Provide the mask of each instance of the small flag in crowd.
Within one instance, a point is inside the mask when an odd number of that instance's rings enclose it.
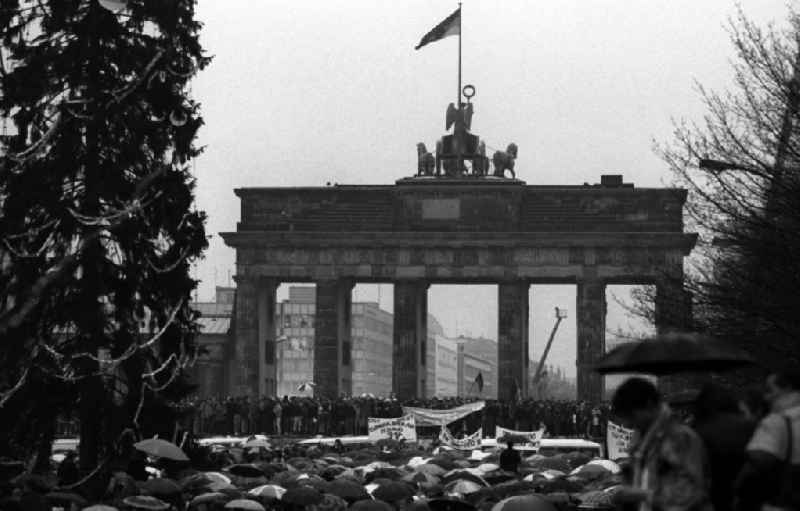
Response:
[[[423,37],[415,48],[417,50],[426,45],[452,35],[459,35],[461,27],[460,7],[449,16],[426,34]]]
[[[478,387],[479,393],[482,393],[484,385],[484,382],[483,377],[481,372],[479,372],[475,378],[475,383]]]

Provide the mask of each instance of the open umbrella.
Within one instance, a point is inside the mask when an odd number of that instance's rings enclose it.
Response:
[[[476,508],[472,505],[459,499],[453,499],[441,498],[439,499],[430,499],[426,504],[431,511],[475,511]]]
[[[422,465],[427,463],[431,458],[425,458],[421,456],[415,456],[411,458],[410,458],[407,464],[408,467],[412,468],[416,468]]]
[[[417,466],[414,470],[418,472],[426,473],[435,476],[443,476],[448,471],[437,464],[430,463],[426,463]]]
[[[333,464],[326,467],[319,473],[323,478],[327,480],[332,480],[341,474],[349,470],[348,468],[338,464]]]
[[[364,499],[368,499],[369,495],[364,487],[351,481],[340,479],[336,479],[331,482],[328,489],[329,493],[340,497],[351,503]]]
[[[655,375],[665,375],[684,372],[702,372],[726,370],[754,364],[755,360],[749,355],[736,347],[707,336],[696,333],[671,332],[637,342],[624,344],[611,350],[593,368],[602,374],[619,373],[643,373]]]
[[[442,479],[442,483],[446,485],[455,480],[469,480],[483,486],[489,486],[485,479],[480,475],[483,473],[475,469],[456,469],[445,474]]]
[[[153,478],[142,483],[141,489],[146,494],[160,497],[174,495],[181,493],[181,487],[173,480],[166,478]]]
[[[393,480],[400,480],[406,473],[394,467],[389,468],[378,468],[371,472],[367,473],[367,480],[372,480],[381,478]]]
[[[159,511],[169,509],[170,505],[167,503],[155,497],[149,496],[143,496],[130,496],[123,499],[123,503],[130,508],[155,511]]]
[[[327,493],[323,495],[323,500],[319,503],[314,506],[315,511],[344,511],[348,508],[348,504],[345,500],[340,497]]]
[[[477,469],[484,473],[486,473],[494,471],[500,469],[499,465],[490,463],[483,463],[477,467]]]
[[[485,473],[483,477],[490,485],[494,485],[513,480],[517,479],[517,474],[507,471],[498,469]]]
[[[119,511],[118,508],[112,506],[101,504],[96,504],[88,507],[84,507],[82,511]]]
[[[198,490],[202,491],[210,485],[213,481],[204,474],[199,472],[187,476],[180,479],[178,483],[182,490],[188,492],[193,492]]]
[[[474,493],[486,487],[486,486],[471,480],[459,479],[446,484],[444,488],[445,492],[455,494],[465,495]]]
[[[227,468],[227,471],[235,475],[243,477],[248,477],[252,478],[264,476],[264,472],[260,468],[253,464],[236,464]]]
[[[280,486],[267,484],[251,489],[248,493],[255,496],[269,498],[273,499],[280,500],[287,490]]]
[[[502,500],[493,506],[491,511],[557,511],[554,505],[543,498],[535,495],[517,495]]]
[[[226,503],[224,507],[227,509],[241,510],[246,511],[266,511],[263,505],[253,500],[245,499],[235,499]]]
[[[297,487],[288,489],[284,494],[281,501],[285,503],[303,506],[315,505],[322,501],[323,497],[320,492],[309,486],[299,486]]]
[[[140,441],[134,444],[134,448],[147,454],[158,457],[179,461],[188,461],[189,459],[182,449],[176,445],[163,439],[154,438]]]
[[[422,488],[428,488],[438,484],[440,480],[439,477],[423,472],[415,472],[417,473],[408,474],[402,478],[403,481],[417,485]]]
[[[588,465],[599,465],[603,467],[611,473],[614,474],[618,474],[621,469],[619,465],[613,461],[605,459],[599,459],[588,462]]]
[[[194,497],[190,502],[189,505],[190,508],[196,506],[200,504],[206,504],[216,502],[228,501],[228,497],[224,494],[219,492],[207,492]]]
[[[395,502],[395,501],[408,499],[414,495],[414,491],[406,482],[391,481],[387,483],[379,486],[372,492],[373,498],[389,502]]]

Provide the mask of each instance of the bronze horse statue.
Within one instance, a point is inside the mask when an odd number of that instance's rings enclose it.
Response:
[[[517,145],[514,143],[510,143],[505,151],[496,151],[493,156],[494,174],[495,177],[505,177],[505,171],[507,170],[511,172],[511,177],[514,178],[516,177],[514,170],[515,161],[518,151]]]
[[[427,149],[424,143],[417,143],[418,161],[418,175],[423,176],[433,176],[436,162],[435,157]]]

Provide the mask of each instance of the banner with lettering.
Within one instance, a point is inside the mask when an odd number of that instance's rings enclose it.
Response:
[[[412,415],[407,415],[397,418],[368,418],[368,434],[370,441],[375,442],[382,439],[401,440],[408,442],[416,442],[417,438],[415,420]]]
[[[608,420],[607,429],[607,437],[608,459],[613,460],[629,457],[629,449],[633,433],[632,429],[625,428]]]
[[[457,450],[461,450],[470,451],[480,449],[482,440],[482,428],[480,428],[473,434],[460,439],[455,438],[446,426],[442,426],[439,437],[440,442],[444,445]]]
[[[495,432],[495,437],[498,445],[505,441],[505,437],[514,437],[514,442],[516,446],[526,450],[538,450],[540,446],[540,442],[544,432],[544,430],[529,431],[518,431],[496,426]],[[525,439],[525,441],[520,441],[520,439]]]
[[[455,408],[447,409],[434,409],[410,407],[403,407],[403,414],[414,416],[415,420],[417,426],[444,426],[462,418],[474,412],[482,410],[485,406],[485,401],[479,401],[470,403]]]

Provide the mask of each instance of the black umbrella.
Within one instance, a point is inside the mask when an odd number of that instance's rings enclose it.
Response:
[[[288,489],[284,494],[281,500],[286,503],[301,506],[306,506],[318,504],[323,500],[323,495],[318,491],[308,486],[298,486],[300,487]]]
[[[388,483],[380,486],[373,491],[372,494],[375,499],[387,502],[394,502],[400,500],[410,499],[414,495],[414,491],[407,483],[395,481],[391,481]]]
[[[613,349],[603,357],[594,369],[601,374],[620,373],[643,373],[655,375],[665,375],[686,372],[704,372],[725,370],[755,364],[754,358],[736,347],[707,336],[695,333],[680,333],[676,332],[656,336],[642,341],[624,344]]]
[[[257,466],[253,464],[236,464],[227,468],[227,471],[235,475],[243,477],[257,477],[264,476],[264,472]]]
[[[441,499],[433,499],[428,501],[427,505],[431,511],[475,511],[476,507],[462,500],[454,499],[447,499],[443,498]]]

